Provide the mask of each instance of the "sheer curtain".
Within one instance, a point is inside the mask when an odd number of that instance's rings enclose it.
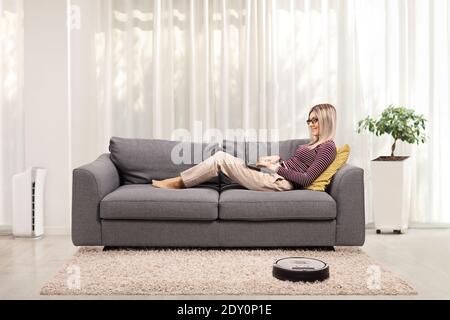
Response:
[[[23,82],[23,21],[22,0],[0,0],[0,234],[5,229],[9,229],[12,224],[12,195],[11,191],[12,181],[12,176],[24,169],[23,112],[22,96]]]
[[[400,144],[400,153],[412,155],[415,169],[412,205],[412,220],[420,222],[450,222],[450,204],[443,199],[450,189],[445,182],[450,176],[446,161],[449,156],[449,149],[444,140],[449,137],[449,5],[447,0],[347,0],[163,0],[101,0],[93,1],[73,0],[71,4],[82,7],[82,32],[90,35],[88,43],[77,38],[72,41],[72,53],[89,52],[90,59],[83,70],[91,74],[89,81],[90,102],[85,104],[96,119],[92,131],[97,138],[92,155],[107,151],[108,139],[113,135],[128,137],[161,138],[170,139],[175,128],[184,128],[193,133],[196,123],[201,123],[202,129],[278,129],[280,139],[308,137],[306,119],[309,108],[315,104],[325,102],[335,104],[338,112],[337,145],[348,143],[352,146],[350,162],[366,169],[367,222],[371,221],[370,159],[389,153],[390,138],[355,133],[357,121],[368,115],[376,117],[391,103],[413,108],[427,116],[429,141],[420,147]]]
[[[428,142],[421,146],[402,145],[401,152],[413,158],[411,213],[411,220],[419,222],[444,223],[450,222],[450,205],[445,196],[450,193],[450,188],[447,182],[450,177],[450,170],[447,164],[450,154],[448,140],[450,136],[450,63],[449,45],[450,41],[450,3],[445,0],[409,0],[383,1],[372,0],[368,1],[355,1],[358,65],[359,87],[357,93],[357,105],[365,113],[378,116],[387,104],[394,103],[407,106],[426,116],[428,120],[427,127]],[[390,138],[380,138],[364,135],[356,137],[352,131],[355,147],[359,148],[360,156],[359,162],[366,168],[369,181],[371,172],[367,166],[368,160],[382,152],[387,153]],[[354,125],[354,120],[349,125]]]

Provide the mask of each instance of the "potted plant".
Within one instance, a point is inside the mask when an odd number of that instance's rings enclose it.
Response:
[[[408,228],[410,204],[411,176],[411,161],[409,156],[395,156],[396,142],[401,141],[411,144],[417,143],[418,144],[426,142],[425,128],[426,120],[423,115],[416,114],[414,110],[398,106],[391,105],[384,110],[380,118],[377,120],[367,117],[358,122],[358,133],[366,129],[377,136],[388,134],[392,136],[393,140],[390,156],[381,156],[371,161],[373,194],[373,208],[375,227],[378,234],[384,229],[392,230],[396,233],[402,233]]]

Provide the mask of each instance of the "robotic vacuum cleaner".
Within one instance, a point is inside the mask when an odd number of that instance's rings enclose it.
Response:
[[[272,273],[274,277],[280,280],[286,280],[295,282],[299,281],[310,282],[321,281],[325,280],[329,278],[329,266],[324,262],[320,260],[311,258],[301,257],[288,257],[276,261],[273,266],[273,271]]]

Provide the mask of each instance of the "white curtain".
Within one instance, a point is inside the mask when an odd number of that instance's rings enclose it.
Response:
[[[450,39],[450,3],[446,0],[410,0],[382,1],[372,0],[370,1],[355,1],[356,26],[359,66],[358,77],[357,103],[365,113],[378,116],[387,104],[392,103],[405,105],[424,115],[428,120],[428,142],[421,146],[402,145],[403,154],[412,155],[413,161],[411,212],[411,221],[438,223],[450,223],[450,204],[446,198],[450,191],[449,181],[450,177],[450,169],[447,164],[450,154],[450,147],[448,141],[450,137],[450,53],[449,49]],[[368,160],[382,152],[388,152],[389,138],[380,138],[365,135],[355,136],[357,144],[361,151],[359,162],[367,169]],[[367,173],[370,180],[370,169]]]
[[[23,112],[23,99],[22,95],[23,85],[23,21],[22,0],[0,0],[0,228],[5,227],[10,227],[12,224],[12,176],[24,169]]]
[[[403,105],[425,115],[428,120],[428,143],[420,146],[400,145],[399,154],[410,154],[414,160],[414,182],[412,202],[412,220],[420,222],[450,222],[450,203],[444,199],[450,192],[448,183],[450,172],[446,163],[450,155],[446,140],[450,137],[449,94],[449,1],[445,0],[193,0],[90,0],[88,9],[86,0],[72,0],[73,5],[86,9],[81,29],[91,28],[91,42],[72,41],[72,49],[78,56],[84,52],[82,46],[89,47],[91,58],[83,70],[92,74],[89,86],[93,93],[88,108],[95,111],[95,134],[98,138],[95,153],[107,151],[108,140],[113,135],[128,137],[159,138],[170,139],[175,128],[184,128],[193,133],[197,121],[201,123],[203,129],[278,129],[280,139],[307,137],[306,119],[309,108],[318,103],[329,102],[338,108],[337,144],[350,143],[352,150],[350,162],[365,169],[367,222],[371,221],[370,160],[389,153],[391,141],[388,136],[380,137],[356,133],[357,121],[369,115],[377,118],[389,104]]]

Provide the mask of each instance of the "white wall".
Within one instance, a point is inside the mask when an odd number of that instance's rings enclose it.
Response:
[[[25,166],[41,166],[47,168],[47,181],[45,199],[45,225],[47,233],[67,233],[70,229],[70,209],[71,203],[70,188],[71,184],[69,119],[68,90],[68,59],[66,17],[66,0],[24,0],[24,97],[25,119]]]

